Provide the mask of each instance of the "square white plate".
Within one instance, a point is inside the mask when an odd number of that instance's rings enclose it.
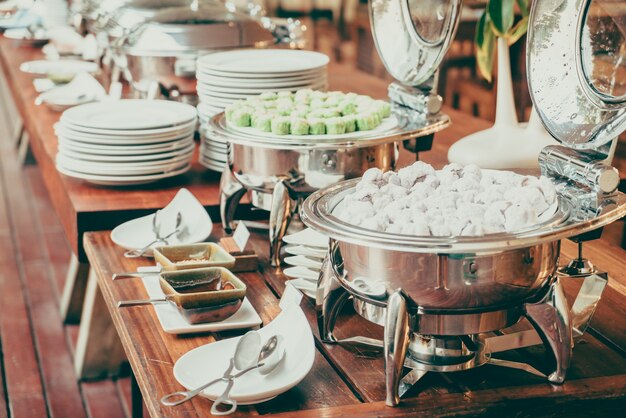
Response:
[[[169,303],[159,303],[153,304],[157,317],[164,332],[172,334],[182,334],[204,332],[215,332],[227,330],[257,328],[262,324],[262,320],[247,298],[244,298],[243,302],[239,310],[235,314],[223,321],[217,322],[197,324],[192,325],[188,323],[176,308]],[[164,296],[159,284],[159,277],[157,272],[153,275],[142,277],[143,284],[148,294],[149,298],[163,298]],[[154,271],[154,268],[141,268],[137,271]]]

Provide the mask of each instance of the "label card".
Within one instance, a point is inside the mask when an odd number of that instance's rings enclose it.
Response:
[[[238,246],[240,251],[244,251],[248,241],[250,237],[250,233],[244,222],[240,221],[237,226],[232,238]]]

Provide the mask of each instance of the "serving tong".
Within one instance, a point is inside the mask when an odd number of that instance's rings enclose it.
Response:
[[[154,240],[142,248],[138,249],[129,250],[124,253],[125,258],[138,258],[144,256],[146,253],[154,244],[159,243],[169,244],[169,240],[172,236],[177,235],[182,231],[182,216],[181,212],[177,212],[175,230],[164,236],[160,236],[160,224],[158,220],[158,215],[160,212],[160,210],[154,214],[152,221],[152,230],[155,236]]]
[[[229,415],[237,409],[237,401],[230,397],[230,392],[236,379],[257,368],[262,375],[267,375],[274,371],[283,360],[285,352],[281,336],[275,335],[268,339],[265,344],[261,345],[261,336],[258,331],[248,331],[238,342],[233,355],[229,361],[229,365],[222,376],[207,383],[193,390],[173,392],[161,398],[160,402],[167,406],[177,406],[193,398],[210,386],[219,382],[226,382],[226,387],[224,391],[214,402],[211,408],[211,415]],[[219,408],[227,404],[229,409],[223,410]],[[240,371],[233,374],[234,368]]]

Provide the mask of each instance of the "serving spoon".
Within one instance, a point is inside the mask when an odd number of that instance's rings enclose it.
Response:
[[[179,405],[191,399],[213,384],[222,381],[227,383],[225,390],[215,401],[211,409],[212,415],[227,415],[233,413],[237,407],[237,402],[229,397],[232,388],[236,379],[253,370],[258,369],[261,374],[266,375],[270,373],[278,366],[284,357],[284,348],[282,342],[282,337],[276,335],[269,338],[263,346],[261,346],[261,337],[258,331],[249,331],[239,341],[228,367],[222,377],[213,380],[191,391],[181,391],[172,393],[165,396],[160,400],[163,405],[170,406]],[[223,405],[229,405],[228,410],[222,410],[218,408]],[[241,371],[234,374],[232,372],[234,368]]]

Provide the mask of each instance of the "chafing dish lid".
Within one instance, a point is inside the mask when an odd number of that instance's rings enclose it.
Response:
[[[437,69],[449,47],[454,36],[459,20],[462,0],[370,0],[370,20],[372,28],[372,32],[378,52],[388,72],[399,81],[409,86],[418,86],[428,81]]]
[[[252,18],[244,14],[227,10],[224,5],[211,2],[201,3],[196,7],[169,7],[161,9],[129,36],[126,42],[126,51],[131,54],[142,55],[168,55],[174,53],[195,53],[199,51],[204,51],[242,47],[264,46],[275,43],[273,35],[258,22]]]
[[[596,149],[616,139],[626,127],[626,3],[619,0],[534,0],[529,20],[527,65],[529,86],[534,104],[546,128],[558,141],[572,148],[585,149]]]

